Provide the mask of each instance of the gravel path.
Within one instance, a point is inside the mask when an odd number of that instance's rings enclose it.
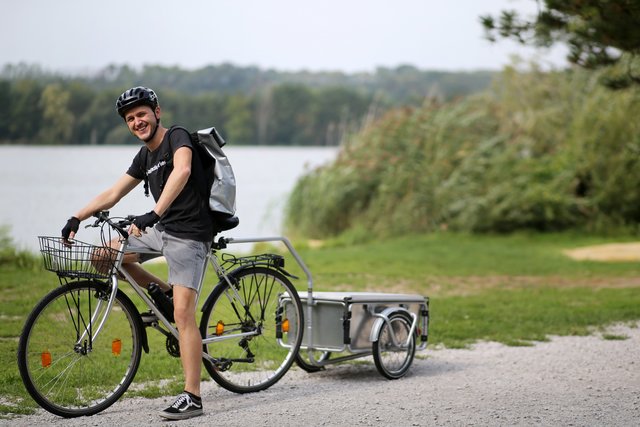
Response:
[[[539,343],[532,347],[509,347],[494,343],[481,343],[468,350],[432,349],[422,352],[405,378],[390,382],[378,374],[373,364],[333,365],[323,372],[308,374],[296,368],[291,370],[283,380],[267,391],[255,394],[238,395],[225,391],[211,381],[204,383],[205,416],[179,422],[163,422],[156,413],[171,403],[171,397],[156,399],[124,399],[98,415],[88,418],[64,420],[42,411],[32,416],[0,421],[0,425],[23,426],[45,425],[58,426],[113,426],[138,425],[185,426],[347,426],[391,426],[488,425],[637,426],[640,422],[640,329],[616,325],[607,332],[628,337],[623,340],[604,340],[601,334],[585,337],[552,337],[549,342]]]

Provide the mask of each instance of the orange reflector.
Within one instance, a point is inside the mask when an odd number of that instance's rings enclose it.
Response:
[[[282,331],[286,333],[290,332],[289,331],[289,321],[290,320],[286,319],[282,322]]]
[[[221,336],[224,332],[224,328],[225,326],[223,322],[222,321],[218,321],[216,325],[216,332],[215,332],[217,336]]]
[[[51,353],[47,351],[41,353],[41,363],[44,368],[48,368],[51,364],[52,360]]]
[[[112,354],[115,356],[120,356],[121,352],[122,345],[121,340],[117,338],[112,341]]]

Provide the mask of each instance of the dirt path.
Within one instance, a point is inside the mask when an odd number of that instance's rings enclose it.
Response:
[[[494,343],[481,343],[468,350],[430,349],[421,353],[425,358],[417,359],[406,377],[396,381],[384,380],[372,364],[334,365],[322,372],[311,375],[293,368],[279,384],[264,392],[247,395],[237,395],[226,391],[209,381],[204,387],[205,416],[177,423],[161,421],[156,412],[171,403],[169,397],[158,399],[124,399],[99,415],[88,418],[64,420],[42,411],[32,416],[0,421],[0,425],[23,426],[138,426],[142,425],[217,426],[359,426],[537,425],[610,426],[637,426],[640,419],[640,329],[618,326],[607,332],[629,338],[622,340],[605,340],[600,333],[585,337],[556,337],[532,347],[508,347]]]
[[[636,242],[630,242],[626,243],[617,243],[589,246],[563,251],[568,256],[577,260],[585,260],[609,262],[621,262],[640,261],[640,243]]]

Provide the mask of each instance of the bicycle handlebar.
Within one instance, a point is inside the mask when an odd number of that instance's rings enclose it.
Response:
[[[109,211],[99,211],[93,215],[96,219],[94,223],[88,225],[84,228],[94,227],[95,228],[99,227],[103,224],[106,223],[114,229],[125,239],[129,238],[129,234],[126,228],[133,223],[134,215],[129,215],[125,218],[115,221],[109,216]]]

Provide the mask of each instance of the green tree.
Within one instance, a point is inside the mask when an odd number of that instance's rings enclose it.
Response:
[[[271,88],[266,88],[257,94],[256,99],[255,119],[256,123],[256,137],[258,145],[267,145],[269,142],[269,125],[273,111],[273,105],[272,98],[273,92]]]
[[[589,69],[606,67],[611,71],[603,76],[603,83],[612,88],[625,88],[632,84],[640,84],[640,0],[539,0],[539,11],[536,17],[530,20],[524,19],[515,11],[503,11],[499,17],[487,16],[480,17],[488,39],[494,41],[499,37],[510,38],[524,44],[532,44],[540,46],[549,46],[557,42],[566,43],[570,49],[568,60],[573,63]]]
[[[224,131],[225,127],[226,119],[225,113],[226,97],[215,93],[206,93],[196,96],[184,96],[186,94],[170,91],[159,92],[160,101],[163,112],[163,121],[166,126],[177,124],[183,126],[191,131],[193,131],[213,126]]]
[[[333,88],[328,88],[318,92],[315,97],[311,111],[311,117],[313,121],[313,140],[315,145],[338,145],[342,139],[344,135],[358,125],[359,120],[365,115],[372,101],[370,97],[362,95],[354,90],[343,87],[337,87]]]
[[[226,123],[225,131],[228,136],[229,140],[236,144],[250,144],[255,143],[255,136],[253,114],[249,99],[241,95],[235,95],[228,98],[225,107],[225,115],[228,119]]]
[[[77,142],[88,144],[104,144],[107,136],[112,130],[123,126],[123,121],[117,114],[115,110],[115,101],[121,93],[120,89],[97,92],[92,98],[90,103],[85,106],[85,110],[78,120],[78,124],[83,130],[86,139]]]
[[[40,85],[37,81],[29,79],[23,79],[15,82],[10,92],[11,106],[9,128],[9,134],[11,139],[15,142],[22,142],[26,141],[33,143],[35,138],[41,128],[37,125],[42,122],[42,111],[39,104],[42,89]]]
[[[194,130],[214,125],[235,144],[293,144],[314,145],[337,144],[343,135],[358,127],[365,117],[370,119],[394,106],[405,105],[420,106],[426,98],[437,96],[446,100],[486,88],[493,72],[455,73],[425,71],[409,66],[379,69],[373,73],[346,74],[338,72],[282,72],[224,64],[191,71],[176,67],[146,66],[140,71],[127,66],[109,66],[89,76],[73,76],[47,71],[37,66],[19,64],[0,67],[0,97],[3,101],[0,111],[0,142],[5,143],[24,143],[37,144],[51,142],[53,126],[60,142],[79,144],[127,144],[131,139],[114,110],[115,99],[127,88],[141,84],[154,88],[160,95],[164,124],[179,124]],[[56,98],[50,90],[44,99],[41,92],[49,85],[55,85],[67,98],[64,109],[55,106]],[[63,127],[63,121],[73,122],[70,135]],[[47,107],[47,119],[42,115]]]
[[[39,104],[43,115],[43,124],[40,130],[38,139],[49,144],[60,144],[69,143],[73,131],[74,117],[68,108],[70,97],[70,93],[64,90],[60,84],[50,84],[45,87],[42,93]]]
[[[309,140],[312,136],[310,131],[305,133],[309,128],[310,120],[309,110],[312,104],[313,95],[307,87],[299,85],[279,85],[273,90],[272,99],[273,110],[268,130],[269,139],[271,144],[304,145],[309,145]]]
[[[90,140],[90,129],[80,124],[80,118],[82,117],[95,96],[95,91],[88,85],[81,81],[72,80],[68,82],[64,82],[64,88],[70,95],[67,107],[69,111],[74,117],[74,121],[73,132],[68,143],[75,144],[79,142],[86,142]]]
[[[12,101],[11,94],[11,85],[9,81],[5,80],[0,80],[0,98],[4,101],[0,103],[0,142],[4,142],[10,139],[9,127],[10,123],[11,105]]]

